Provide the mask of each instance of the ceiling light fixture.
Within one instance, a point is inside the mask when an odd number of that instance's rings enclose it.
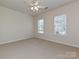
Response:
[[[28,4],[29,7],[28,8],[33,12],[38,12],[43,9],[43,10],[48,9],[48,7],[42,6],[40,6],[41,2],[40,4],[38,0],[34,0],[32,1]],[[26,1],[25,0],[25,2],[26,2]]]
[[[33,6],[29,8],[34,12],[38,12],[39,10],[40,9],[36,6]]]

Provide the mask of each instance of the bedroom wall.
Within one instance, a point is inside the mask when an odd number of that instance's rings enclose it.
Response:
[[[35,39],[30,39],[26,40],[20,41],[13,43],[6,44],[4,45],[0,45],[0,59],[79,59],[79,48],[76,48],[64,45],[55,43],[54,42],[50,42],[45,40]]]
[[[79,25],[78,27],[79,23],[79,1],[75,1],[77,2],[72,2],[72,3],[61,6],[52,10],[50,10],[47,12],[39,15],[33,18],[35,18],[35,27],[36,31],[35,29],[36,34],[35,32],[35,37],[47,40],[56,42],[68,45],[72,46],[79,47]],[[54,18],[53,17],[57,15],[61,15],[64,14],[67,16],[67,35],[63,37],[59,37],[54,34],[54,27],[53,24],[54,26],[53,21]],[[37,33],[37,20],[41,19],[39,18],[44,18],[45,22],[45,32],[46,33],[42,34]]]
[[[0,44],[2,44],[6,43],[20,40],[25,39],[32,38],[33,36],[33,31],[34,33],[33,28],[33,20],[32,16],[28,15],[30,14],[25,14],[14,10],[10,9],[0,6]]]

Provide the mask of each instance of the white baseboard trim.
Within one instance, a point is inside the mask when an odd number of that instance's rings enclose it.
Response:
[[[61,44],[66,45],[72,47],[79,48],[79,46],[77,45],[72,44],[68,43],[62,42],[56,40],[52,40],[41,38],[36,38],[39,39],[45,40],[49,41]]]

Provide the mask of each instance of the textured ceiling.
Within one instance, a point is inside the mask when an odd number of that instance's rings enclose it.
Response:
[[[28,6],[28,2],[33,1],[31,0],[26,0],[27,3],[25,4],[24,5],[24,0],[0,0],[0,5],[1,5],[8,8],[13,9],[18,11],[25,12],[26,9],[26,12],[30,13],[31,15],[35,15],[37,14],[30,12],[32,11],[29,11],[27,6]],[[55,8],[61,5],[68,3],[72,1],[76,1],[74,0],[39,0],[41,1],[40,4],[48,7],[48,10]],[[44,10],[38,13],[39,14],[43,12],[48,11],[46,10]]]

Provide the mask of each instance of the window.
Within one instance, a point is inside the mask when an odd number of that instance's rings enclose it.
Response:
[[[56,35],[62,35],[62,36],[66,34],[66,15],[58,15],[60,16],[55,16],[54,19],[54,31]]]
[[[38,33],[44,33],[44,19],[40,19],[39,21],[38,19]]]

